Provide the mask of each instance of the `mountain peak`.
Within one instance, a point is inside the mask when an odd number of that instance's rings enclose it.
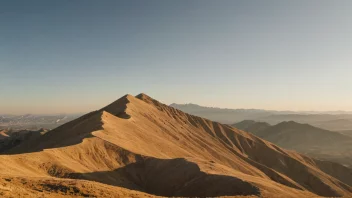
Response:
[[[156,101],[156,100],[144,93],[141,93],[135,96],[135,98],[137,98],[146,102],[150,103],[150,101]]]
[[[136,98],[141,100],[147,103],[151,104],[160,110],[160,107],[164,107],[163,108],[167,105],[165,105],[161,103],[157,100],[143,93],[141,93],[137,95]]]
[[[111,185],[122,186],[130,189],[168,197],[176,196],[185,197],[205,197],[247,195],[256,195],[264,197],[271,197],[279,193],[284,197],[314,197],[314,194],[324,196],[347,196],[352,192],[350,170],[341,165],[312,159],[306,156],[282,149],[249,133],[244,132],[223,124],[188,114],[163,104],[143,93],[135,97],[128,94],[115,101],[98,111],[94,111],[49,132],[23,146],[19,145],[18,149],[11,154],[27,152],[28,165],[21,170],[29,175],[39,175],[52,179],[54,174],[63,177],[77,176],[81,179],[86,179]],[[13,167],[23,167],[22,155],[10,155],[4,157],[0,157],[0,161],[12,162],[0,167],[5,172],[17,175],[19,169]],[[38,167],[44,167],[38,171]],[[147,189],[144,183],[148,183]]]
[[[151,98],[151,97],[144,93],[141,93],[135,96],[137,98]]]
[[[108,105],[98,111],[105,111],[111,113],[109,114],[118,115],[124,113],[126,110],[128,102],[129,103],[135,99],[134,96],[130,95],[131,94],[126,94],[117,100]]]

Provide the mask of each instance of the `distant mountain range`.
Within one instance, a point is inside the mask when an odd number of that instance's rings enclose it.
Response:
[[[234,127],[254,134],[281,147],[293,150],[321,159],[338,162],[347,166],[352,166],[352,137],[336,132],[330,131],[312,126],[308,124],[302,124],[292,121],[279,123],[273,126],[264,122],[257,122],[250,120],[246,120],[232,125]]]
[[[63,124],[79,117],[79,114],[71,114],[47,115],[39,115],[28,114],[24,115],[0,115],[0,129],[6,129],[8,128],[16,130],[22,130],[27,129],[34,130],[38,130],[41,128],[45,128],[52,129],[57,127]]]
[[[352,137],[352,130],[344,130],[342,131],[338,131],[341,133],[345,135],[350,136]]]
[[[191,114],[203,117],[226,124],[231,124],[239,122],[243,120],[253,120],[257,121],[266,122],[272,125],[277,124],[281,122],[288,121],[293,121],[301,123],[306,123],[317,127],[322,128],[333,131],[352,130],[352,112],[342,111],[316,112],[312,111],[297,112],[289,111],[275,111],[255,109],[228,109],[209,107],[200,106],[195,104],[177,104],[173,103],[170,106]]]

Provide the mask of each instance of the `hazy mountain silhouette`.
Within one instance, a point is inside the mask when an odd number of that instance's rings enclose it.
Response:
[[[273,126],[263,122],[247,121],[248,120],[231,125],[239,129],[253,133],[259,137],[274,143],[284,148],[295,150],[313,157],[338,162],[348,166],[352,166],[352,137],[343,134],[322,129],[306,124],[302,124],[291,121],[287,122],[283,122]]]
[[[266,122],[273,125],[286,121],[293,121],[301,123],[307,123],[314,126],[325,129],[335,131],[348,130],[352,130],[352,112],[346,112],[339,111],[333,112],[334,111],[323,112],[314,112],[307,111],[303,112],[285,111],[274,111],[255,109],[228,109],[209,107],[200,106],[195,104],[173,104],[169,105],[190,114],[199,116],[216,121],[226,124],[231,124],[240,122],[244,120],[253,120],[262,122]]]

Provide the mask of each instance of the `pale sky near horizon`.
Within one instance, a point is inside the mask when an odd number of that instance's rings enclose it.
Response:
[[[179,0],[175,1],[155,0],[146,1],[128,0],[124,1],[108,0],[95,1],[91,0],[35,0],[31,1],[7,0],[0,2],[0,114],[45,113],[65,113],[86,112],[100,108],[128,93],[134,95],[143,92],[167,104],[174,103],[194,103],[206,106],[234,108],[250,108],[280,110],[307,110],[324,111],[337,110],[352,111],[352,11],[352,1],[305,0],[289,1],[239,1]]]

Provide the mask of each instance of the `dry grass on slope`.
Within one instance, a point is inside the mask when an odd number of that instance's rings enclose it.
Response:
[[[187,114],[162,104],[146,95],[141,94],[136,97],[127,95],[100,110],[88,114],[48,132],[39,138],[20,145],[7,152],[7,155],[0,155],[0,173],[8,177],[21,177],[30,180],[39,177],[46,183],[62,181],[72,181],[74,186],[79,186],[83,179],[101,183],[96,188],[108,186],[112,191],[129,193],[140,192],[163,196],[235,196],[286,197],[341,196],[351,195],[352,178],[350,169],[345,169],[336,164],[318,161],[300,154],[282,149],[255,136],[222,124]],[[55,190],[49,190],[48,193],[55,193]],[[27,186],[27,190],[32,188]]]

